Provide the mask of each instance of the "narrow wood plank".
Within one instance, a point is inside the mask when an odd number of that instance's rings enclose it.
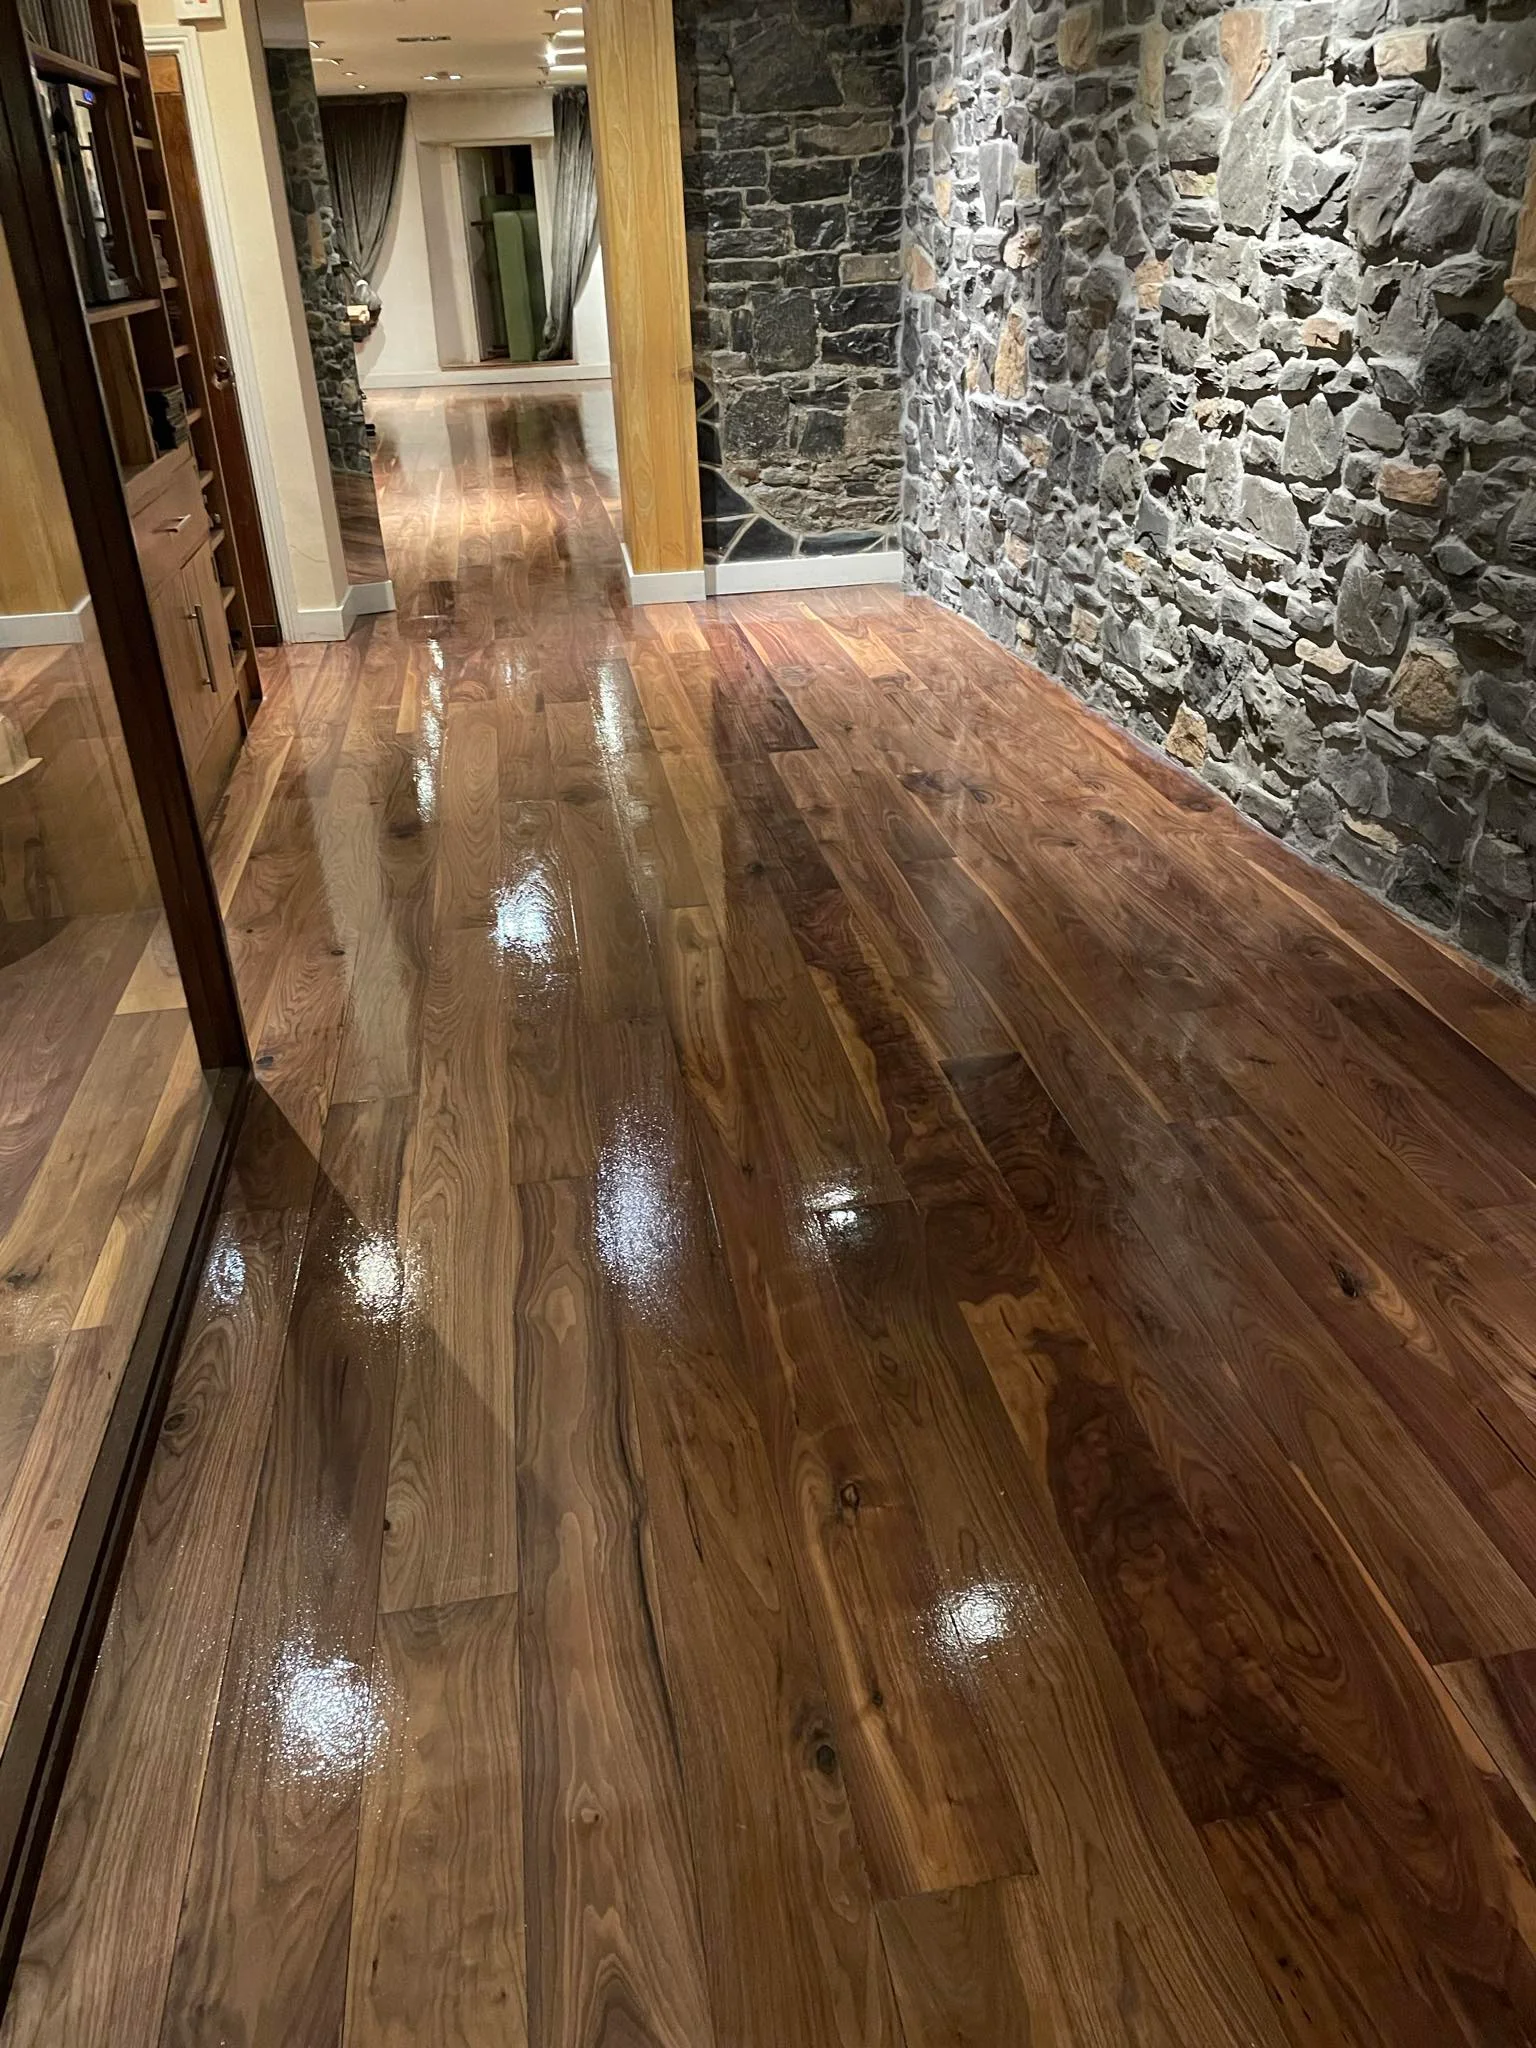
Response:
[[[479,2041],[518,2048],[527,2041],[522,1909],[523,1886],[516,1600],[502,1597],[380,1616],[373,1671],[373,1710],[381,1725],[366,1753],[351,1932],[344,2048],[459,2048]]]
[[[438,930],[425,1002],[422,1084],[402,1199],[405,1293],[379,1598],[385,1612],[515,1591],[517,1564],[514,1488],[514,1343],[510,1278],[516,1267],[516,1213],[509,1172],[507,1062],[499,950],[487,930],[449,925]]]
[[[746,1344],[712,1223],[669,1035],[658,1021],[608,1027],[601,1060],[617,1122],[597,1196],[597,1231],[612,1281],[625,1374],[642,1458],[661,1653],[674,1712],[698,1881],[705,1952],[717,2035],[744,2048],[874,2048],[900,2040],[869,1887],[843,1774],[836,1726],[798,1586],[764,1444],[749,1400]],[[648,1261],[623,1256],[643,1203],[668,1213]]]
[[[642,1560],[636,1447],[587,1188],[563,1181],[518,1190],[523,1257],[518,1278],[517,1486],[522,1587],[521,1692],[530,2040],[556,2048],[620,2038],[661,2048],[708,2048],[716,2041],[701,1945],[698,1896],[676,1754],[673,1711],[659,1657],[651,1588]]]

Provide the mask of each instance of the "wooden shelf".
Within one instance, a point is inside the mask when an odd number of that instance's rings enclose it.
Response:
[[[209,468],[200,469],[198,478],[199,486],[205,490],[215,481],[214,472]]]
[[[87,308],[87,321],[93,328],[114,321],[135,317],[150,311],[161,310],[161,301],[157,298],[140,298],[114,302],[101,306]]]
[[[247,648],[241,648],[233,653],[233,665],[234,673],[238,676],[243,670],[247,660],[249,651]]]
[[[134,134],[132,139],[135,148],[142,152],[155,153],[157,146],[153,139],[145,135]]]
[[[122,77],[135,81],[142,81],[143,73],[140,68],[124,59],[119,61]]]
[[[150,463],[124,471],[123,478],[125,495],[131,512],[135,514],[163,487],[173,466],[188,459],[185,447],[179,447],[159,455]]]
[[[221,587],[221,596],[224,609],[228,611],[238,595],[235,586],[226,585]]]
[[[186,412],[184,424],[189,428],[203,418],[203,410],[201,406],[194,406]]]
[[[225,543],[228,537],[227,531],[221,524],[211,529],[210,538],[211,545],[214,551],[219,550]]]
[[[120,89],[121,81],[117,74],[86,63],[40,44],[28,43],[33,69],[38,76],[55,81]]]
[[[158,279],[162,291],[176,291],[180,289],[180,280],[174,276],[169,276]]]
[[[166,222],[169,216],[165,211],[148,207],[146,211],[146,218],[153,224],[158,224]]]

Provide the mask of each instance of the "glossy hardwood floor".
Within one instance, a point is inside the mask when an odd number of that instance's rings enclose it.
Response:
[[[382,500],[402,609],[341,648],[287,652],[236,780],[216,850],[264,1083],[223,1213],[3,2030],[4,2048],[896,2048],[1403,2047],[1536,2042],[1536,1037],[1529,1007],[1365,898],[1295,862],[1194,783],[935,607],[877,589],[630,613],[575,400],[465,392],[379,399]]]

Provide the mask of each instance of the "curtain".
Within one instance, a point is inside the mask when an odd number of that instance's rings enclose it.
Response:
[[[594,162],[587,90],[583,86],[557,89],[553,101],[553,162],[555,182],[552,229],[549,302],[540,359],[547,360],[568,358],[572,351],[572,320],[576,298],[596,240],[597,210]]]
[[[344,257],[358,279],[371,285],[394,207],[402,160],[407,101],[403,95],[379,95],[355,100],[326,97],[320,103],[325,146],[337,216],[337,229]]]

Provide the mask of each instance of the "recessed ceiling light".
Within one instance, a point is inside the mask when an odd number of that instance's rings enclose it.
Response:
[[[395,38],[399,44],[439,44],[452,40],[451,34],[443,33],[433,33],[431,34],[406,35]]]

